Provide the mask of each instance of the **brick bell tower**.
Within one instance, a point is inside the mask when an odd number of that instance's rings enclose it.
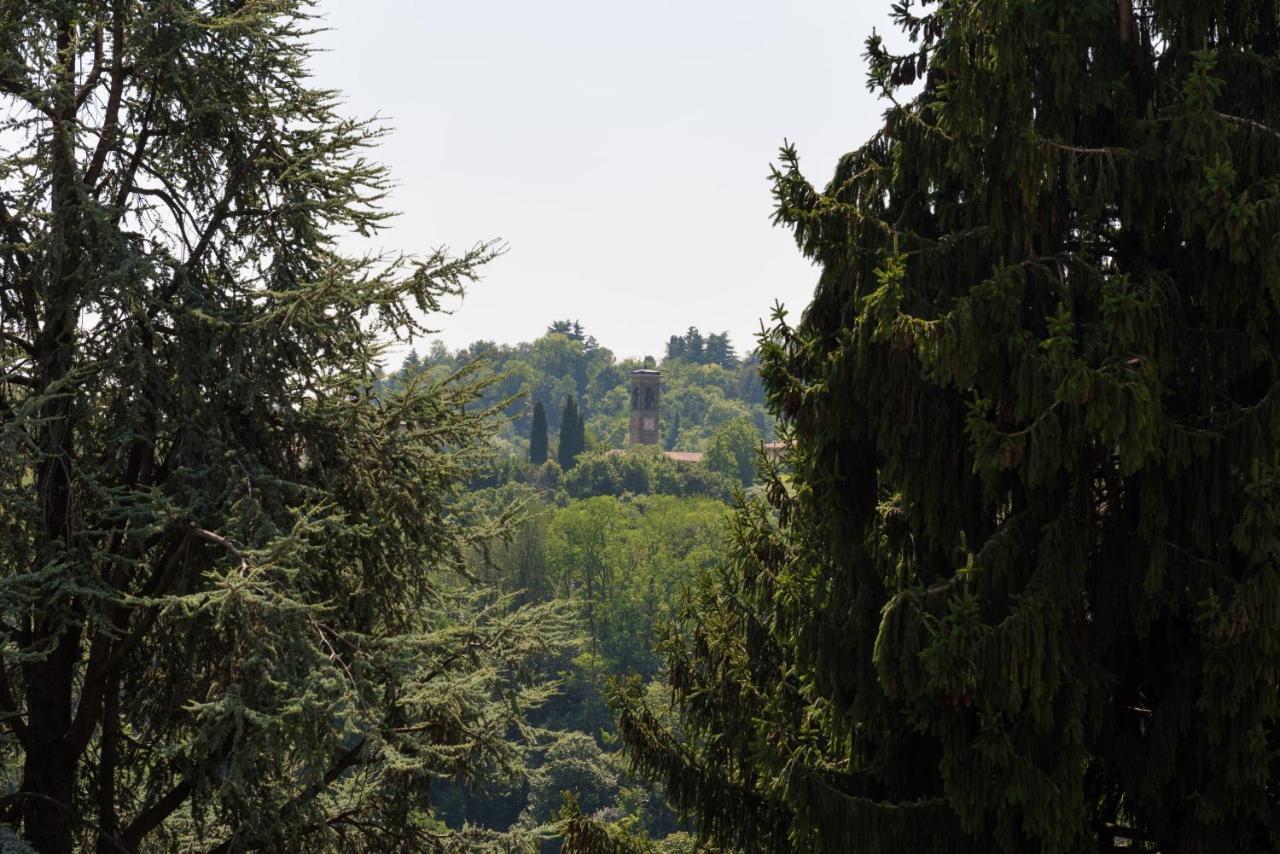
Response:
[[[660,370],[641,369],[630,372],[630,412],[629,445],[657,445],[659,441],[659,414]]]

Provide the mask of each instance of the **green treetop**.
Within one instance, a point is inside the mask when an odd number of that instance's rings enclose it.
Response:
[[[760,444],[760,435],[753,423],[748,418],[737,418],[720,427],[712,436],[702,462],[713,471],[730,476],[744,486],[749,486],[755,478],[755,466]]]
[[[522,714],[546,692],[523,681],[524,662],[563,634],[545,610],[510,611],[502,597],[468,592],[458,572],[466,542],[482,532],[455,528],[446,501],[481,456],[497,417],[473,405],[483,391],[465,376],[433,380],[408,375],[397,389],[371,394],[384,342],[423,334],[417,319],[472,278],[493,250],[383,260],[346,257],[338,248],[343,233],[377,231],[388,178],[367,156],[379,130],[336,114],[337,95],[307,83],[309,4],[295,0],[157,3],[30,0],[0,10],[0,133],[7,146],[0,181],[0,723],[6,791],[0,821],[44,854],[86,850],[403,850],[443,844],[428,798],[434,778],[474,779],[485,768],[520,777]]]
[[[1049,0],[1033,3],[896,3],[894,15],[913,45],[896,56],[875,36],[867,43],[871,84],[891,102],[882,131],[842,160],[825,191],[806,183],[789,148],[775,179],[779,218],[823,271],[813,300],[794,329],[779,319],[761,347],[768,402],[787,425],[793,479],[769,483],[770,511],[750,504],[735,522],[732,568],[699,588],[682,634],[668,644],[671,677],[688,740],[681,743],[634,691],[623,691],[622,731],[639,766],[664,779],[674,800],[718,846],[777,851],[1272,851],[1280,849],[1280,702],[1275,671],[1280,650],[1280,28],[1276,3],[1259,0]]]

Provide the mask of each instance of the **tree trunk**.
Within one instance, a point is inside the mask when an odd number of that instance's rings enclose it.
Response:
[[[1125,45],[1132,44],[1133,38],[1133,9],[1132,0],[1119,0],[1119,33],[1120,39]]]
[[[42,455],[35,471],[43,519],[37,571],[53,566],[72,567],[76,565],[74,505],[72,493],[74,449],[71,400],[64,385],[73,368],[84,254],[79,179],[75,151],[75,56],[72,43],[74,22],[64,13],[57,22],[60,78],[52,96],[51,181],[52,226],[47,248],[47,282],[43,296],[43,324],[35,343],[37,393],[56,392],[40,407],[44,423],[37,440]],[[31,645],[51,644],[53,650],[46,660],[33,662],[23,667],[30,742],[24,761],[23,828],[27,838],[41,854],[70,854],[74,840],[76,759],[66,741],[72,722],[72,699],[76,664],[80,657],[81,621],[75,612],[79,605],[52,581],[45,601],[37,603],[29,619]]]
[[[71,689],[74,664],[78,654],[78,634],[66,633],[54,651],[45,661],[28,666],[25,673],[30,748],[26,753],[23,771],[23,825],[26,838],[40,854],[69,854],[73,849],[73,823],[75,816],[73,766],[68,763],[63,746],[63,738],[71,724]]]

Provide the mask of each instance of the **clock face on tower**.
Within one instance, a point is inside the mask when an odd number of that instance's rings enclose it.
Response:
[[[643,420],[643,430],[656,430],[656,419],[652,417],[645,417]]]

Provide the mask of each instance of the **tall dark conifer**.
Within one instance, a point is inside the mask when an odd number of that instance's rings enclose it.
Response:
[[[684,358],[693,363],[700,364],[705,363],[705,341],[698,328],[690,326],[687,331],[684,340]]]
[[[579,444],[579,414],[575,399],[571,396],[566,396],[564,407],[561,414],[558,439],[557,459],[562,469],[567,470],[573,467],[577,457],[582,450]]]
[[[705,350],[705,359],[706,363],[720,366],[726,368],[734,368],[737,364],[737,358],[735,350],[727,332],[709,334],[706,339]]]
[[[842,160],[825,191],[806,183],[789,148],[776,175],[777,217],[823,270],[813,301],[795,328],[779,318],[761,348],[769,404],[784,421],[793,478],[766,487],[773,508],[750,505],[739,514],[730,568],[700,590],[682,633],[668,642],[671,678],[688,741],[680,744],[636,688],[623,690],[621,730],[638,766],[664,779],[673,798],[718,845],[768,851],[1280,851],[1280,55],[1276,3],[1238,0],[1045,0],[1033,3],[897,3],[894,14],[915,45],[900,57],[869,40],[870,81],[892,101],[882,132]],[[574,824],[573,839],[588,840],[590,827]],[[898,90],[921,82],[914,100]]]
[[[539,465],[545,463],[548,457],[548,429],[545,408],[541,401],[536,401],[534,407],[531,430],[529,459],[532,464]]]
[[[677,409],[672,415],[667,435],[665,439],[664,446],[665,450],[673,450],[678,442],[680,427],[680,414]]]

